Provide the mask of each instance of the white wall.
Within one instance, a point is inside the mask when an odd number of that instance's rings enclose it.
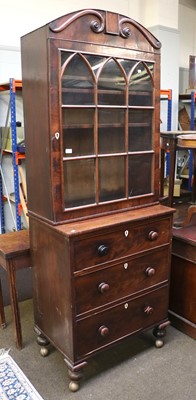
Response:
[[[178,0],[145,0],[145,22],[148,23],[149,30],[159,39],[162,45],[161,52],[161,89],[172,89],[172,121],[171,128],[176,131],[178,124],[178,105],[179,71],[179,42],[178,19],[178,6],[179,8]],[[161,130],[167,130],[167,117],[168,103],[165,101],[161,101],[161,122],[162,120]]]
[[[118,12],[122,14],[131,16],[134,19],[138,20],[139,12],[141,9],[141,0],[106,0],[94,0],[92,3],[92,0],[74,0],[70,1],[62,0],[44,0],[40,1],[36,0],[29,2],[25,0],[0,0],[0,14],[1,18],[0,29],[0,82],[6,82],[11,76],[17,79],[21,79],[20,48],[20,37],[37,28],[67,13],[85,8],[107,9],[111,11]],[[128,15],[130,11],[132,15]]]
[[[143,0],[141,9],[143,10],[143,21],[144,25],[149,26],[153,26],[157,25],[166,26],[175,29],[179,28],[178,27],[178,1],[180,0]]]
[[[180,40],[180,60],[179,60],[181,69],[182,68],[189,68],[189,55],[196,55],[196,0],[195,2],[195,6],[194,8],[190,7],[187,7],[183,5],[179,5],[179,20]]]
[[[25,0],[19,0],[15,1],[11,0],[0,0],[0,12],[1,16],[0,33],[0,45],[20,46],[20,37],[25,34],[67,13],[85,8],[92,8],[105,9],[107,4],[107,9],[113,11],[119,11],[123,14],[127,15],[129,0],[107,0],[107,2],[103,0],[82,0],[74,0],[70,1],[62,0],[46,0],[38,1],[36,0],[29,2]],[[138,3],[138,0],[134,0],[133,3]]]

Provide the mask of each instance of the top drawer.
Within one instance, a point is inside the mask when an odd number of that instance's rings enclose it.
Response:
[[[117,227],[113,225],[109,232],[105,233],[100,229],[94,234],[88,237],[77,239],[74,242],[74,252],[75,270],[78,270],[101,264],[116,259],[129,256],[144,251],[169,243],[171,235],[170,224],[170,218],[165,218],[165,219],[154,221],[146,220],[145,224],[133,223],[128,222]]]

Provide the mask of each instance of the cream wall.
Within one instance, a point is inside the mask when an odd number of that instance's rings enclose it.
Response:
[[[107,8],[109,10],[119,12],[126,15],[128,12],[129,6],[129,0],[106,0],[108,1],[100,0],[74,0],[70,1],[62,0],[44,0],[40,1],[36,0],[30,2],[23,0],[19,0],[15,1],[11,0],[0,0],[0,12],[1,16],[0,33],[0,45],[16,46],[20,47],[20,37],[25,34],[43,25],[60,16],[73,11],[85,8],[94,8],[103,9]],[[133,10],[135,3],[137,9],[138,0],[133,0]]]
[[[189,68],[189,55],[196,55],[196,0],[195,2],[195,6],[193,7],[187,7],[183,5],[179,4],[179,19],[180,41],[180,57],[179,61],[181,69],[182,68]]]
[[[141,9],[143,10],[143,21],[144,25],[149,26],[147,27],[152,26],[159,25],[166,26],[174,29],[178,29],[178,6],[179,0],[144,0],[141,5]]]
[[[0,30],[0,82],[7,81],[11,76],[17,79],[21,79],[20,43],[20,37],[25,34],[43,25],[60,16],[73,11],[85,8],[91,8],[106,9],[126,15],[128,15],[139,21],[139,16],[141,9],[141,0],[90,0],[74,0],[70,1],[62,0],[44,0],[40,1],[36,0],[29,2],[25,0],[0,0],[0,13],[1,17]]]

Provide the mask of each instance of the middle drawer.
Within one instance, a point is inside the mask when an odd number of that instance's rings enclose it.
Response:
[[[80,314],[109,303],[154,286],[168,280],[169,268],[170,267],[168,246],[161,249],[160,248],[142,256],[134,257],[127,261],[121,262],[106,268],[102,268],[97,271],[75,276],[76,315]]]

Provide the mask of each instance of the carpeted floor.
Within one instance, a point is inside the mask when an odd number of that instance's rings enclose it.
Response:
[[[63,356],[55,349],[51,349],[50,355],[44,359],[39,353],[39,347],[36,343],[36,336],[33,330],[33,321],[32,300],[20,303],[24,348],[20,351],[15,348],[10,306],[6,307],[6,318],[8,325],[5,330],[0,330],[0,348],[10,348],[10,354],[37,390],[44,400],[144,400],[195,400],[196,396],[196,344],[194,340],[172,327],[168,328],[164,347],[160,349],[153,347],[154,339],[151,333],[143,334],[138,337],[133,337],[122,344],[94,357],[89,363],[85,371],[85,377],[78,392],[72,394],[68,388],[69,381],[66,367],[63,360]]]

